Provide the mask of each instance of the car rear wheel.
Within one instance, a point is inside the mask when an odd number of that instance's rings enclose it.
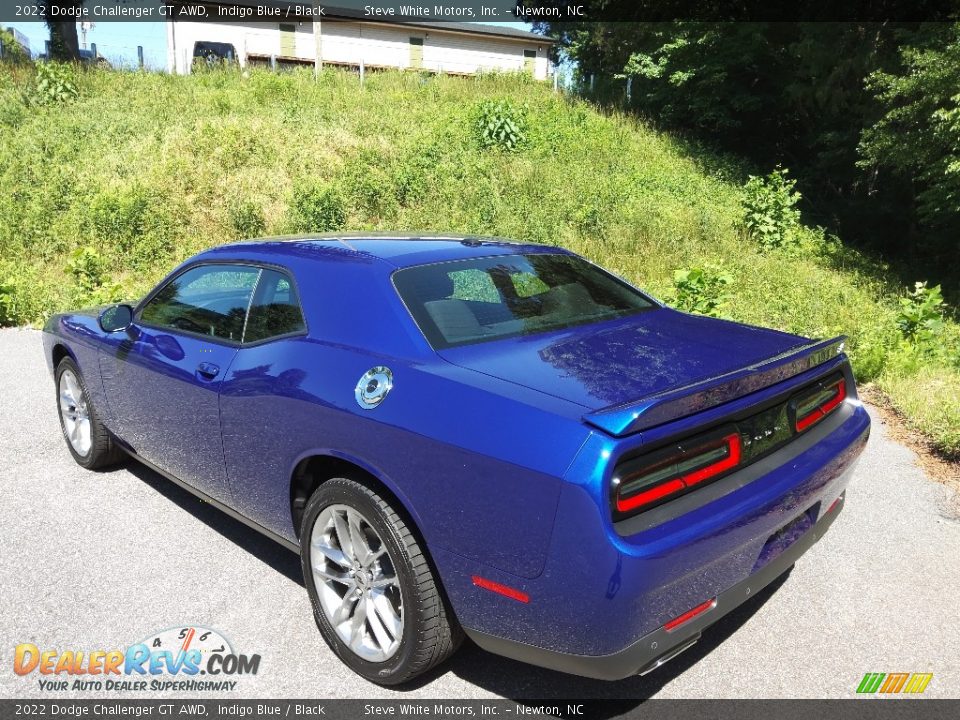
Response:
[[[97,469],[121,462],[126,455],[114,442],[109,432],[102,424],[90,397],[76,363],[67,356],[60,361],[55,372],[58,408],[61,428],[69,450],[76,462],[87,469]]]
[[[366,679],[384,686],[406,682],[448,658],[460,643],[461,634],[418,541],[400,515],[381,495],[363,484],[347,478],[336,478],[323,483],[306,504],[301,534],[301,554],[304,576],[317,624],[326,642],[349,667]]]

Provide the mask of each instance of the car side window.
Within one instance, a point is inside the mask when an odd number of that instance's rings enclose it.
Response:
[[[248,307],[260,272],[260,268],[217,264],[197,266],[179,275],[166,284],[144,307],[140,314],[140,321],[149,325],[180,330],[235,342],[241,342]]]
[[[275,270],[263,269],[249,312],[244,341],[249,343],[289,334],[305,331],[305,324],[295,286],[285,274]]]

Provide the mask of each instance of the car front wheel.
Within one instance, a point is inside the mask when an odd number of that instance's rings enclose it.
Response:
[[[101,422],[76,363],[70,357],[64,357],[57,366],[55,374],[60,425],[69,450],[76,462],[87,469],[97,469],[121,462],[126,456],[114,442],[109,432]]]
[[[349,667],[366,679],[384,686],[406,682],[448,658],[459,644],[461,634],[422,549],[405,521],[381,495],[363,484],[347,478],[335,478],[323,483],[306,504],[301,535],[301,554],[304,576],[317,624],[326,642]]]

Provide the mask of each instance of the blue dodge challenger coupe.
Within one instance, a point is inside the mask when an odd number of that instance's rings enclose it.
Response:
[[[840,338],[824,341],[677,312],[565,249],[473,237],[337,235],[256,240],[213,248],[181,264],[139,303],[53,316],[43,336],[64,437],[77,463],[93,470],[132,457],[301,555],[305,582],[322,636],[342,660],[364,678],[386,685],[407,681],[451,656],[464,635],[488,651],[560,671],[611,680],[651,671],[694,643],[703,630],[785,572],[833,523],[843,506],[844,489],[870,430]]]

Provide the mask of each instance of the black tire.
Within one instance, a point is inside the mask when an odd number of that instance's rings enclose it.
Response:
[[[64,357],[57,366],[55,373],[55,388],[58,416],[63,436],[68,449],[76,462],[86,469],[93,470],[107,467],[123,462],[127,456],[125,452],[117,446],[108,430],[104,426],[88,392],[82,375],[76,363],[69,357]],[[69,438],[60,405],[60,387],[62,375],[68,370],[72,372],[81,389],[86,405],[90,426],[91,445],[86,454],[80,454],[74,447]]]
[[[324,482],[310,498],[305,508],[300,535],[303,574],[317,624],[325,641],[344,663],[367,680],[385,686],[397,685],[409,681],[444,661],[458,648],[463,636],[419,542],[406,522],[380,494],[360,482],[347,478],[335,478]],[[321,605],[311,564],[311,534],[320,512],[332,505],[345,505],[359,512],[382,539],[399,582],[403,612],[402,640],[394,654],[383,662],[372,662],[360,657],[338,636]]]

